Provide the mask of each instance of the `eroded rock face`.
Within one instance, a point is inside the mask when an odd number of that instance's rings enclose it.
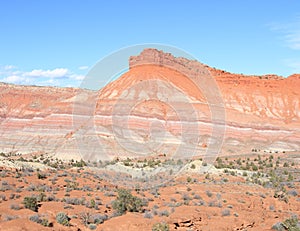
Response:
[[[129,57],[130,70],[115,81],[110,83],[98,92],[68,88],[41,87],[0,84],[0,151],[29,153],[34,152],[43,152],[52,153],[64,158],[73,158],[89,152],[90,157],[97,155],[96,159],[113,155],[148,155],[152,153],[165,153],[172,156],[179,149],[178,156],[188,151],[193,154],[203,154],[221,138],[223,142],[222,153],[231,153],[248,152],[252,149],[282,151],[299,150],[300,144],[300,89],[300,75],[296,74],[285,78],[276,75],[254,76],[238,75],[208,67],[196,61],[180,58],[152,49],[146,49],[139,56]],[[219,103],[224,106],[224,122],[221,116],[213,116],[217,107],[211,106]],[[225,137],[210,137],[214,129],[219,129],[220,125],[224,127]]]
[[[257,124],[260,121],[263,125],[267,122],[279,124],[285,126],[294,123],[299,123],[300,112],[299,95],[300,74],[295,74],[285,78],[275,75],[253,76],[234,74],[206,66],[205,67],[216,81],[222,94],[226,109],[226,123],[237,122],[237,119],[231,114],[236,114],[240,123],[241,118],[246,123],[252,122]],[[204,65],[196,61],[183,58],[176,58],[170,54],[166,54],[161,51],[153,49],[148,49],[143,51],[140,55],[131,57],[129,62],[132,74],[135,75],[133,70],[137,67],[155,63],[160,66],[169,67],[190,77],[199,73]],[[194,92],[198,90],[191,87],[187,82],[179,81],[176,82],[176,78],[172,77],[172,73],[169,73],[171,81],[183,88],[187,94],[194,97]],[[122,83],[131,81],[127,78]],[[201,101],[203,100],[200,96],[198,99]],[[200,75],[203,79],[205,75]],[[182,86],[184,84],[189,86]],[[142,69],[140,72],[143,73]],[[121,83],[120,78],[119,83]]]

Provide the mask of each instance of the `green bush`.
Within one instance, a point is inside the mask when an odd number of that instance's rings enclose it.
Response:
[[[86,162],[81,159],[80,161],[76,161],[75,163],[72,163],[72,166],[75,167],[83,167],[87,166]]]
[[[37,174],[37,178],[40,179],[46,179],[47,178],[45,173],[40,173],[38,170]]]
[[[50,223],[47,219],[43,218],[45,219],[42,219],[40,224],[46,227],[52,227],[52,223]]]
[[[97,225],[95,224],[89,224],[88,227],[90,230],[95,230],[97,227]]]
[[[192,178],[190,177],[191,176],[187,177],[187,183],[191,183],[192,182]]]
[[[112,204],[113,209],[114,209],[120,214],[124,214],[126,211],[131,212],[142,212],[143,202],[140,198],[137,197],[132,195],[129,191],[124,189],[120,189],[119,191],[118,189],[118,194],[117,198]]]
[[[289,231],[300,231],[300,226],[298,224],[298,218],[295,216],[290,217],[292,218],[287,219],[283,222],[283,226]]]
[[[37,199],[34,197],[25,197],[23,201],[23,203],[25,207],[26,208],[31,210],[35,212],[39,211],[38,210],[38,206]]]
[[[65,226],[69,226],[69,220],[70,220],[68,216],[63,212],[61,212],[57,214],[56,217],[56,221],[60,224],[64,225]]]
[[[157,223],[152,226],[152,231],[169,231],[169,225],[165,223]]]
[[[30,221],[35,222],[42,225],[46,227],[51,227],[54,225],[47,220],[49,219],[43,218],[38,214],[36,214],[29,217],[29,219]]]
[[[273,225],[272,228],[273,230],[282,231],[300,231],[300,227],[299,225],[297,216],[292,216],[292,217],[287,219],[283,222],[279,222]]]

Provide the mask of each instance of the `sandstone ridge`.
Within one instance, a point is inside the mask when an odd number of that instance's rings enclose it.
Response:
[[[100,139],[103,152],[123,154],[129,154],[115,142],[115,129],[123,129],[122,113],[131,102],[140,102],[130,110],[129,123],[131,128],[137,131],[132,138],[142,142],[150,138],[146,131],[150,129],[154,120],[159,120],[161,124],[167,122],[165,140],[168,145],[176,147],[182,141],[179,121],[183,120],[177,115],[184,115],[184,121],[190,119],[186,112],[191,104],[197,111],[189,116],[195,119],[200,129],[200,139],[195,143],[189,145],[199,145],[199,152],[203,154],[210,139],[211,131],[213,126],[210,108],[206,101],[206,95],[197,88],[193,79],[201,76],[201,84],[211,84],[215,82],[223,102],[225,113],[225,134],[222,152],[236,154],[249,151],[254,148],[267,151],[299,151],[300,129],[300,94],[299,90],[300,82],[300,74],[295,74],[285,78],[275,75],[255,76],[236,74],[212,68],[195,60],[191,60],[153,49],[145,49],[140,55],[129,57],[129,71],[116,80],[99,90],[96,98],[94,91],[65,88],[26,86],[0,84],[0,127],[1,137],[0,142],[1,152],[19,152],[23,153],[42,152],[52,153],[64,158],[72,158],[81,154],[77,144],[77,138],[89,132],[80,132],[85,126],[88,119],[82,119],[81,123],[74,124],[75,118],[90,117],[88,113],[94,105],[92,113],[94,120],[94,135]],[[98,144],[91,141],[91,136],[84,136],[81,141],[87,144],[87,151],[93,151]],[[120,117],[121,121],[113,121],[116,114]],[[74,106],[79,107],[81,110],[74,110]],[[116,110],[116,105],[119,106],[120,111]],[[174,150],[168,146],[167,151]],[[164,96],[165,91],[170,98]],[[79,97],[83,92],[85,97]]]

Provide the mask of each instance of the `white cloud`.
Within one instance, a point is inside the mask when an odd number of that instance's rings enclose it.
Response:
[[[9,76],[3,79],[3,81],[11,83],[17,83],[22,81],[24,79],[22,77],[14,75],[10,76]]]
[[[286,23],[274,23],[269,25],[271,30],[278,32],[281,34],[282,38],[284,41],[285,45],[291,49],[296,50],[300,50],[300,17],[298,17],[294,22]]]
[[[70,75],[70,78],[81,81],[86,77],[83,75],[82,75],[72,74],[74,75]]]
[[[16,66],[12,65],[5,65],[3,69],[7,71],[7,70],[11,70],[16,68]]]
[[[89,68],[89,66],[81,66],[77,69],[81,70],[85,70]]]
[[[1,80],[1,81],[14,84],[28,84],[30,83],[30,79],[22,77],[16,75],[13,75],[9,76]]]
[[[300,60],[286,59],[288,60],[284,60],[285,64],[292,69],[292,73],[300,73]]]
[[[292,50],[299,51],[300,49],[300,17],[297,17],[295,21],[287,23],[274,23],[269,25],[270,29],[275,32],[279,33],[282,40],[285,46]],[[300,73],[300,59],[288,58],[283,60],[283,62],[286,66],[290,68],[291,73]]]
[[[300,50],[300,29],[299,27],[299,31],[293,31],[289,33],[285,36],[289,47],[292,49],[296,50]]]
[[[49,70],[43,70],[39,69],[33,70],[29,72],[25,72],[23,75],[25,76],[36,77],[55,78],[59,78],[66,77],[67,73],[68,75],[69,70],[65,68],[55,68],[57,69]]]
[[[24,71],[16,69],[13,65],[8,65],[4,66],[0,66],[0,81],[14,84],[31,85],[44,85],[59,86],[79,86],[81,82],[86,76],[71,72],[68,68],[57,68],[50,70],[36,69],[29,71]]]

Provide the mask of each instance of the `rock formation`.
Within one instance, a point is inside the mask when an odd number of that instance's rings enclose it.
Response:
[[[253,76],[235,74],[209,67],[196,61],[183,58],[177,58],[167,53],[153,49],[146,49],[140,55],[129,58],[129,71],[97,92],[93,91],[70,88],[23,86],[0,84],[0,151],[25,153],[42,152],[53,154],[63,158],[73,158],[81,154],[85,158],[97,159],[114,156],[141,156],[164,153],[171,156],[207,154],[207,150],[218,155],[219,150],[213,148],[223,143],[221,154],[249,153],[253,149],[270,152],[293,151],[300,149],[300,89],[300,75],[296,74],[285,78],[275,75]]]

